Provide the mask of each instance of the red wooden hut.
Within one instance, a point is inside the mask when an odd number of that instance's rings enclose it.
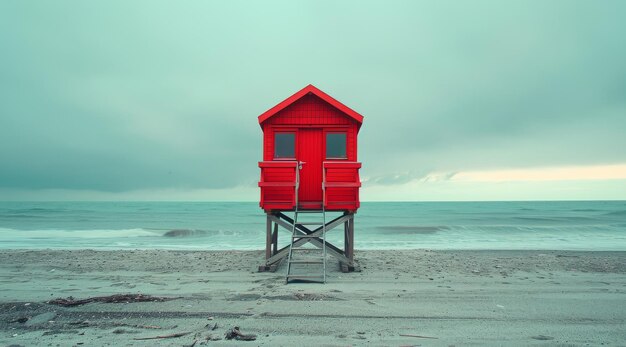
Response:
[[[359,195],[360,182],[359,171],[361,165],[357,158],[357,136],[363,120],[361,115],[312,85],[309,85],[257,117],[263,132],[263,161],[259,162],[261,177],[259,184],[261,190],[260,205],[267,215],[267,232],[266,261],[260,270],[270,270],[274,264],[286,256],[292,262],[292,249],[305,243],[310,243],[338,258],[344,269],[354,270],[353,246],[354,215],[360,206]],[[344,224],[345,240],[343,250],[325,241],[325,233],[331,229]],[[298,213],[321,213],[322,225],[316,229],[311,229],[298,222]],[[278,225],[292,232],[292,241],[289,247],[277,249]],[[344,212],[341,216],[327,223],[325,214],[329,211]],[[287,211],[295,213],[293,218],[286,215]]]

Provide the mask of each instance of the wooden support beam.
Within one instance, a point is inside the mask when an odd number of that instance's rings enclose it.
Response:
[[[280,212],[276,215],[268,214],[269,220],[289,231],[291,233],[293,229],[293,219]],[[345,252],[328,242],[326,241],[327,253],[336,258],[343,263],[352,264],[353,260],[345,256]],[[334,219],[330,222],[326,224],[326,233],[340,225],[345,223],[353,218],[353,214],[345,214]],[[289,246],[286,246],[275,252],[270,258],[266,259],[266,267],[286,257],[289,251]],[[300,225],[296,225],[296,231],[297,235],[317,236],[322,234],[323,228],[319,227],[314,230],[312,230]],[[299,247],[309,242],[320,249],[323,245],[323,241],[319,238],[307,238],[303,239],[299,239],[294,242],[294,247]]]
[[[291,233],[293,228],[293,224],[291,224],[281,219],[281,218],[276,215],[269,215],[268,213],[268,218],[272,221],[278,225],[279,225],[290,232]],[[294,221],[292,219],[292,221],[291,223]]]
[[[327,253],[334,257],[343,263],[351,263],[351,261],[345,256],[341,250],[331,244],[327,242],[326,244],[327,248]],[[267,266],[281,260],[288,255],[289,251],[289,247],[287,246],[278,251],[276,254],[266,261]],[[322,247],[322,241],[318,239],[301,239],[294,242],[294,247],[299,247],[309,242],[310,242],[317,247]]]
[[[266,260],[270,258],[272,254],[271,253],[271,245],[272,237],[271,233],[272,229],[272,221],[269,216],[270,215],[267,215],[266,224],[266,252],[265,254]]]
[[[271,221],[278,224],[287,230],[291,233],[293,228],[293,219],[290,218],[286,221],[283,220],[276,215],[268,215]],[[344,215],[336,218],[330,222],[326,224],[326,232],[330,231],[343,223],[348,220],[350,220],[352,215]],[[324,228],[320,227],[313,230],[311,230],[301,225],[296,225],[296,231],[303,235],[308,235],[313,236],[321,234]],[[281,212],[279,215],[285,216]]]
[[[348,255],[349,253],[349,239],[348,235],[349,225],[349,220],[345,222],[344,223],[344,254]],[[344,215],[347,215],[348,213],[349,212],[344,212]]]
[[[327,254],[329,254],[333,256],[342,262],[351,262],[344,254],[344,252],[340,250],[340,249],[333,245],[328,242],[326,242],[326,250]],[[320,248],[322,247],[323,241],[320,239],[309,239],[308,241],[317,247]]]
[[[339,262],[340,270],[343,272],[360,272],[361,270],[358,264],[354,262],[354,215],[351,215],[351,218],[347,225],[345,237],[346,243],[344,246],[344,252],[349,261],[347,262]]]
[[[271,265],[268,261],[272,255],[272,251],[271,246],[272,248],[272,221],[268,214],[266,218],[266,244],[265,255],[266,261],[264,265],[259,266],[258,272],[263,272],[270,271],[274,272],[276,270],[276,266]]]
[[[275,222],[272,236],[272,255],[276,254],[278,247],[278,226]]]
[[[344,222],[344,220],[351,215],[343,215],[338,217],[337,217],[331,221],[326,224],[326,230],[327,232],[332,229]],[[285,219],[288,223],[289,227],[285,228],[291,232],[293,223],[293,219],[287,216],[281,212],[276,215],[280,218]],[[305,234],[310,234],[314,232],[321,232],[323,227],[319,227],[313,230],[312,230],[300,225],[296,228],[307,233]]]
[[[350,261],[351,265],[353,263],[354,259],[354,214],[351,214],[351,216],[349,224],[349,253],[348,257]]]

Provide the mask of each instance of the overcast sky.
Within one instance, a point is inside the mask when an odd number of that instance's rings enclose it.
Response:
[[[123,1],[1,1],[0,11],[0,199],[64,200],[68,199],[257,200],[261,135],[256,117],[310,82],[366,117],[358,140],[365,200],[626,199],[626,1],[280,1]]]

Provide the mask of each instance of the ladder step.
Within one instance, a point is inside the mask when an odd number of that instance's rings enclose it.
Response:
[[[286,278],[286,282],[299,280],[304,281],[326,283],[326,232],[325,228],[326,218],[324,207],[322,201],[308,201],[306,202],[301,202],[296,206],[294,211],[292,236],[289,254]],[[322,275],[293,274],[292,265],[296,264],[317,264],[322,265]],[[319,248],[294,247],[294,244],[301,239],[313,239],[322,240],[323,245]],[[300,233],[306,229],[306,225],[318,226],[317,231],[313,234]],[[317,213],[319,216],[312,216],[308,218],[302,218],[306,220],[298,222],[298,216],[300,213],[313,214]],[[300,255],[294,256],[296,252]],[[296,185],[296,195],[298,188]],[[300,231],[296,231],[299,226]],[[318,229],[322,229],[321,234]],[[317,219],[319,221],[310,221]],[[300,270],[304,270],[303,266]]]
[[[322,279],[325,277],[322,275],[297,275],[291,274],[286,276],[289,279]]]
[[[293,260],[289,262],[292,264],[323,264],[323,261],[321,260]]]

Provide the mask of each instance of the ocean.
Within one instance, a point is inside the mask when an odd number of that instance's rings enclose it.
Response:
[[[431,249],[584,250],[626,251],[626,201],[533,201],[529,202],[364,202],[355,217],[355,249]],[[128,249],[217,250],[253,250],[264,249],[265,237],[265,215],[255,202],[0,202],[0,249],[94,249],[99,250]],[[342,228],[328,232],[328,240],[341,247],[343,240]],[[287,244],[289,233],[284,229],[279,235],[279,244]]]

